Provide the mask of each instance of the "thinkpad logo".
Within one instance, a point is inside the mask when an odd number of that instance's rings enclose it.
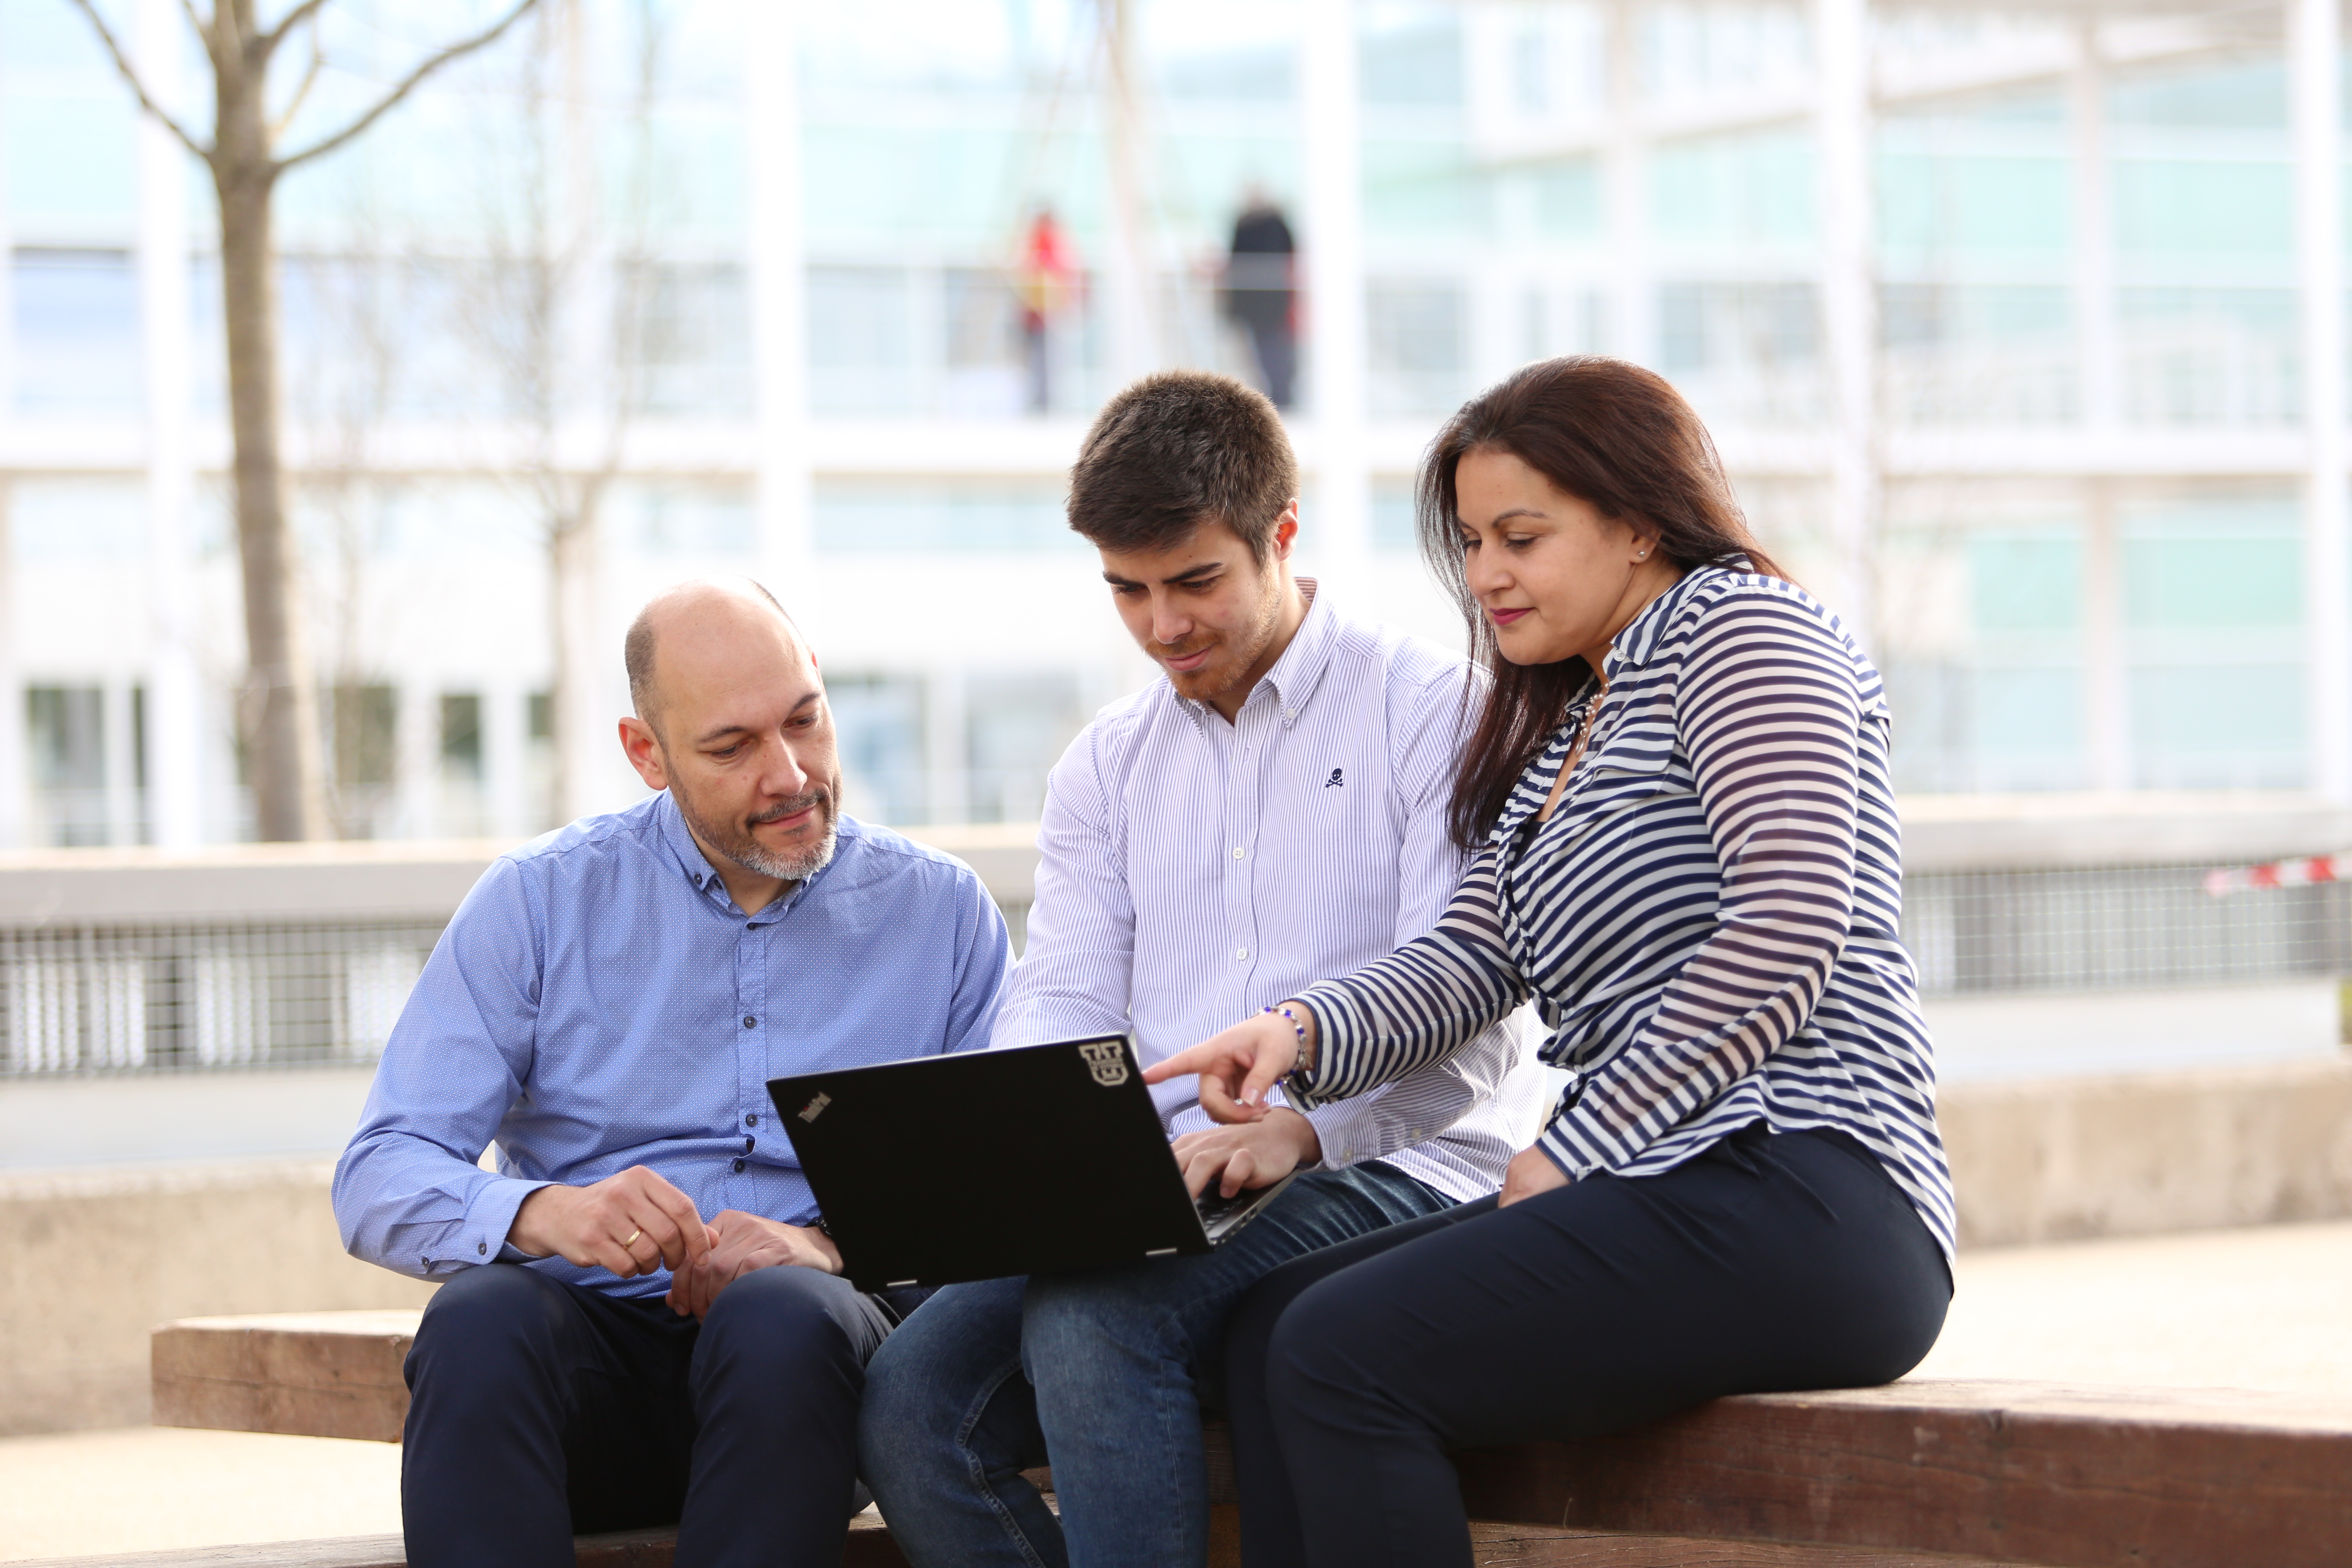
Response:
[[[813,1123],[831,1103],[829,1095],[820,1092],[798,1113],[799,1119],[808,1123]]]
[[[1343,772],[1342,768],[1335,767],[1330,773],[1325,783],[1325,787],[1344,787]]]
[[[1122,1043],[1114,1041],[1080,1045],[1079,1050],[1089,1068],[1095,1082],[1105,1087],[1115,1087],[1124,1083],[1129,1076]]]

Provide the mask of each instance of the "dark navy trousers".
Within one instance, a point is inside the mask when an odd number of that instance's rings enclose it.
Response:
[[[1930,1232],[1878,1162],[1850,1136],[1817,1131],[1774,1134],[1757,1122],[1670,1171],[1640,1178],[1593,1176],[1499,1209],[1492,1197],[1311,1253],[1265,1275],[1235,1310],[1226,1342],[1226,1388],[1240,1491],[1244,1568],[1470,1568],[1473,1549],[1450,1448],[1603,1435],[1729,1394],[1877,1385],[1907,1373],[1936,1342],[1952,1292],[1949,1272]]]
[[[457,1276],[432,1297],[404,1372],[413,1395],[404,1436],[402,1497],[408,1562],[416,1568],[571,1568],[572,1534],[679,1523],[679,1568],[838,1564],[856,1489],[856,1427],[866,1363],[912,1300],[887,1304],[816,1269],[776,1266],[743,1275],[724,1289],[703,1323],[674,1315],[658,1297],[632,1301],[578,1288],[523,1267],[490,1264]]]

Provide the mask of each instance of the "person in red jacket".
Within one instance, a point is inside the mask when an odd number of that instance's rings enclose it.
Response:
[[[1051,383],[1048,333],[1054,321],[1076,296],[1077,285],[1076,255],[1067,234],[1048,205],[1038,205],[1025,231],[1014,276],[1027,375],[1028,410],[1034,415],[1050,411]]]

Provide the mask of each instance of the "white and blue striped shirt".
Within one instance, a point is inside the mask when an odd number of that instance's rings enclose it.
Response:
[[[1303,993],[1319,1024],[1317,1068],[1292,1079],[1293,1102],[1321,1104],[1424,1072],[1531,994],[1552,1035],[1540,1055],[1574,1076],[1539,1143],[1567,1174],[1648,1175],[1675,1166],[1742,1125],[1843,1131],[1874,1152],[1949,1255],[1955,1241],[1951,1182],[1934,1118],[1934,1071],[1911,959],[1900,942],[1900,833],[1888,772],[1888,714],[1879,677],[1833,616],[1792,584],[1711,567],[1691,573],[1633,620],[1605,659],[1606,692],[1586,751],[1549,821],[1537,819],[1585,718],[1588,691],[1521,781],[1436,929],[1375,964]]]
[[[1051,773],[1039,834],[1041,862],[1025,951],[1005,989],[992,1042],[1000,1047],[1131,1028],[1149,1066],[1325,977],[1360,966],[1431,928],[1461,879],[1465,858],[1446,837],[1446,810],[1466,721],[1464,660],[1387,626],[1347,620],[1318,597],[1287,647],[1229,725],[1213,708],[1178,696],[1166,678],[1100,713]],[[1355,1100],[1312,1111],[1327,1167],[1380,1159],[1458,1201],[1494,1192],[1509,1157],[1531,1140],[1544,1109],[1543,1076],[1507,1007],[1447,1058]],[[1171,1136],[1210,1125],[1187,1077],[1153,1089]]]

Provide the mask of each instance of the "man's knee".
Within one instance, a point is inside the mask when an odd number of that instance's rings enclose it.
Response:
[[[1033,1383],[1066,1382],[1138,1358],[1190,1363],[1195,1351],[1180,1314],[1172,1310],[1165,1275],[1155,1269],[1129,1268],[1059,1276],[1039,1276],[1030,1279],[1024,1303],[1022,1349]]]
[[[428,1301],[404,1371],[412,1390],[428,1380],[455,1394],[507,1384],[548,1367],[579,1312],[563,1285],[527,1268],[491,1264],[466,1270],[441,1287]]]
[[[1009,1378],[1019,1380],[1023,1280],[1013,1279],[955,1284],[937,1293],[888,1338],[870,1362],[860,1417],[861,1445],[877,1467],[889,1468],[931,1454],[930,1437],[941,1436],[961,1443],[997,1389]]]
[[[694,1360],[698,1384],[716,1375],[787,1378],[803,1385],[809,1376],[830,1374],[854,1390],[862,1380],[862,1365],[871,1348],[864,1316],[872,1309],[846,1280],[798,1266],[776,1266],[747,1273],[724,1287],[704,1319]]]

